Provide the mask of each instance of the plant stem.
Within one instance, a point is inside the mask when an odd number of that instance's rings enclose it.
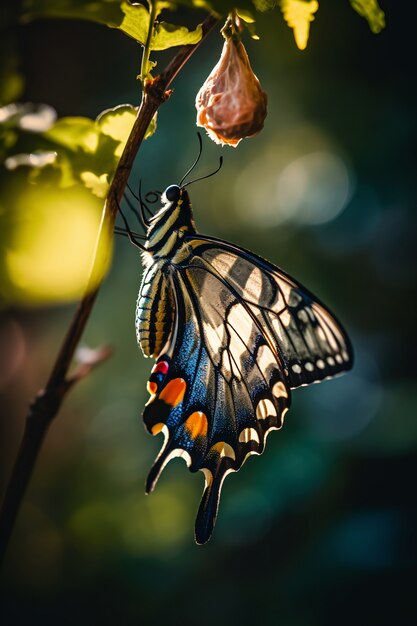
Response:
[[[147,37],[143,51],[141,63],[141,71],[140,76],[142,84],[144,85],[148,75],[149,71],[148,65],[151,50],[150,46],[152,38],[154,25],[157,14],[157,1],[155,0],[153,1],[149,0],[149,11],[150,11],[148,32]]]
[[[42,444],[49,427],[74,381],[68,378],[68,372],[77,346],[90,315],[101,283],[97,284],[97,250],[107,240],[106,235],[113,232],[118,209],[137,153],[143,141],[147,129],[156,111],[170,97],[171,91],[167,89],[194,52],[219,20],[209,15],[203,23],[202,39],[196,44],[182,47],[161,74],[154,79],[145,83],[142,101],[135,121],[118,165],[105,202],[99,231],[94,259],[86,293],[77,309],[64,339],[45,388],[39,392],[30,407],[26,420],[24,433],[4,499],[0,517],[0,563],[4,556],[24,494],[30,479]]]

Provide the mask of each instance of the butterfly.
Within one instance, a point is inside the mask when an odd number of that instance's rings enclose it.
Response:
[[[195,540],[203,545],[211,536],[217,515],[221,489],[227,475],[240,469],[248,457],[262,454],[269,432],[281,428],[291,402],[291,389],[318,382],[349,370],[353,362],[351,343],[341,325],[323,304],[298,282],[276,266],[249,251],[222,240],[197,234],[189,196],[183,177],[181,184],[169,186],[161,196],[162,206],[149,220],[143,208],[149,210],[141,197],[141,218],[147,229],[143,244],[137,241],[130,230],[127,234],[142,251],[144,271],[136,308],[136,328],[138,341],[145,356],[156,359],[146,387],[150,395],[143,412],[144,424],[151,435],[164,434],[164,443],[150,471],[146,484],[147,494],[153,490],[163,469],[172,458],[182,456],[191,472],[202,471],[205,477],[205,485],[195,524]]]

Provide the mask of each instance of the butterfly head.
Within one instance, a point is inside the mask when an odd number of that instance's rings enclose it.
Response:
[[[183,190],[180,186],[176,185],[170,185],[165,191],[163,195],[163,201],[164,199],[168,202],[174,203],[181,199],[181,197]]]
[[[185,213],[189,212],[191,206],[190,199],[188,193],[185,188],[179,185],[174,184],[167,187],[164,192],[161,196],[162,207],[158,214],[175,211],[175,209],[179,207],[181,213]]]
[[[169,185],[162,194],[160,198],[162,205],[161,207],[150,220],[151,230],[158,226],[158,228],[164,223],[169,222],[171,228],[176,228],[178,219],[182,222],[191,217],[191,205],[188,193],[184,188],[178,185]]]

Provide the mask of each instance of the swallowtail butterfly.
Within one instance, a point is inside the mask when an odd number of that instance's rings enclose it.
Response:
[[[162,432],[166,439],[147,479],[146,492],[152,491],[164,467],[174,457],[183,456],[191,472],[202,471],[205,477],[205,486],[196,521],[195,534],[197,543],[203,544],[210,538],[215,523],[223,481],[229,473],[237,471],[249,456],[262,454],[269,432],[280,429],[290,405],[292,389],[327,379],[351,368],[353,359],[350,341],[340,324],[324,305],[299,283],[273,264],[246,250],[224,241],[198,234],[194,223],[189,195],[182,183],[169,186],[162,195],[162,208],[148,220],[145,213],[148,208],[140,197],[141,219],[147,230],[141,244],[128,227],[122,212],[128,236],[142,251],[144,272],[136,309],[137,338],[145,356],[156,359],[147,386],[150,396],[144,410],[143,417],[147,430],[154,435]]]

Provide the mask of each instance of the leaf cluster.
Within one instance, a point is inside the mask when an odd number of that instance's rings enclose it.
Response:
[[[171,2],[160,0],[144,3],[132,3],[125,0],[103,0],[99,1],[67,0],[24,0],[21,21],[26,21],[48,17],[90,20],[120,30],[137,41],[143,46],[148,45],[150,51],[159,51],[178,46],[197,43],[201,37],[201,26],[191,31],[184,25],[159,20],[160,14],[165,11],[175,14],[178,7],[182,6],[192,10],[205,10],[222,17],[235,10],[247,26],[256,21],[256,14],[279,8],[288,24],[294,31],[296,42],[299,47],[305,47],[304,42],[306,38],[302,33],[306,30],[308,35],[309,24],[314,18],[314,14],[319,8],[319,2],[315,0],[178,0]],[[379,33],[385,26],[385,16],[377,0],[348,0],[356,12],[367,20],[373,33]],[[153,9],[155,13],[153,23],[151,17]],[[152,32],[148,42],[148,34],[150,27]],[[254,30],[249,27],[252,36]]]
[[[30,167],[32,172],[29,178],[33,181],[48,183],[64,188],[79,184],[86,186],[94,195],[104,198],[137,114],[137,107],[126,104],[102,112],[95,121],[84,117],[67,117],[56,120],[56,114],[50,106],[10,105],[0,110],[0,135],[2,139],[3,157],[6,166],[10,171],[21,165]],[[148,136],[155,130],[155,122],[148,131]]]

